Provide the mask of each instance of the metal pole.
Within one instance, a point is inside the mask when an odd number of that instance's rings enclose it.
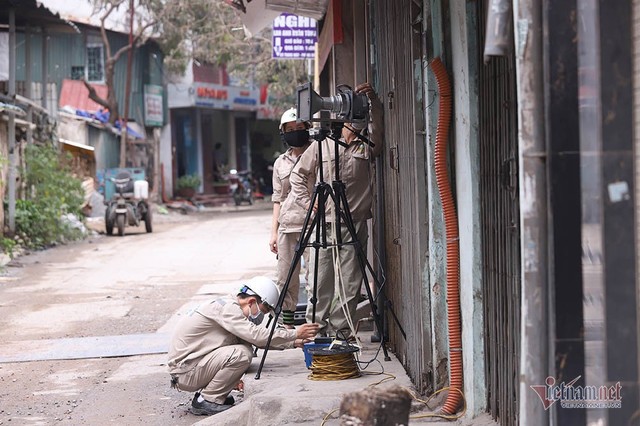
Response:
[[[129,48],[128,52],[125,88],[123,119],[121,122],[121,139],[119,168],[126,168],[127,136],[127,128],[129,109],[129,102],[131,86],[132,61],[133,57],[133,48],[134,50],[133,41],[134,7],[134,0],[130,0],[129,8],[130,8]]]
[[[25,97],[31,100],[32,96],[32,90],[31,55],[31,28],[27,25],[25,33]],[[33,141],[33,131],[31,126],[29,125],[26,130],[27,134],[27,144],[31,144]],[[33,107],[30,105],[28,105],[27,114],[27,121],[32,124],[33,121]]]
[[[8,152],[9,156],[8,179],[8,214],[9,230],[13,235],[16,229],[15,226],[16,189],[15,140],[16,136],[15,131],[15,116],[13,111],[8,110]],[[8,95],[11,99],[15,99],[16,89],[15,71],[16,69],[16,55],[15,50],[16,46],[15,21],[15,9],[10,7],[9,12],[9,72]]]
[[[48,110],[47,90],[48,74],[48,38],[47,31],[43,26],[42,31],[42,73],[41,92],[41,96],[42,102],[41,104],[43,108]]]
[[[547,300],[548,275],[547,268],[547,189],[546,168],[547,162],[544,126],[543,89],[541,0],[517,0],[514,4],[514,18],[516,33],[516,64],[518,111],[520,212],[521,235],[521,301],[522,305],[519,404],[519,416],[522,426],[548,424],[548,415],[538,398],[532,395],[531,385],[544,385],[549,372],[547,364],[548,341]]]

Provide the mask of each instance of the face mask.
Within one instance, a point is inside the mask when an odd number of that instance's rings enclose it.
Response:
[[[292,147],[297,147],[297,148],[305,146],[309,141],[309,133],[307,129],[303,130],[298,130],[284,133],[283,136],[284,142],[288,145]]]
[[[367,126],[367,122],[365,121],[360,121],[358,122],[352,122],[351,125],[352,128],[357,131],[365,129]]]
[[[251,311],[251,307],[250,305],[250,310],[248,318],[249,320],[250,321],[256,325],[260,325],[262,322],[264,318],[264,314],[258,307],[258,313],[254,315]]]

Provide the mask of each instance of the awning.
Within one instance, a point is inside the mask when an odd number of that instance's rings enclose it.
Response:
[[[95,148],[91,146],[61,138],[58,138],[59,142],[69,147],[84,151],[93,152],[95,151]]]
[[[95,113],[102,107],[98,104],[89,98],[89,92],[82,81],[78,80],[74,80],[64,79],[62,83],[62,87],[60,92],[59,107],[62,108],[66,106],[70,106],[76,110],[81,110]],[[92,84],[97,93],[101,98],[106,99],[108,90],[107,86],[102,84]]]
[[[318,20],[322,19],[326,11],[329,0],[265,0],[267,9],[277,11],[281,13],[290,13],[311,18]]]
[[[326,11],[329,0],[227,0],[227,3],[233,6],[241,12],[241,19],[248,32],[252,35],[271,25],[274,19],[283,13],[289,13],[312,18],[316,20],[321,20]]]

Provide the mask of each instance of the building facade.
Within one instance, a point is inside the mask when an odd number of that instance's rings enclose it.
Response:
[[[637,191],[637,137],[638,2],[614,4],[585,0],[566,1],[501,0],[457,1],[334,0],[310,2],[323,9],[317,59],[320,72],[316,87],[323,97],[333,93],[336,85],[372,81],[385,107],[385,149],[375,168],[377,205],[372,224],[375,255],[384,267],[384,292],[407,335],[405,339],[386,309],[388,342],[421,392],[427,394],[457,382],[461,373],[468,418],[487,411],[502,425],[537,425],[634,424],[640,404],[638,389],[638,356]],[[552,397],[558,388],[572,382],[574,392],[606,391],[593,396]],[[288,2],[290,12],[296,13],[297,2]],[[433,72],[438,60],[445,69]]]

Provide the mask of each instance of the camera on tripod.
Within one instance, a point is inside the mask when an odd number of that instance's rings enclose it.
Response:
[[[369,111],[369,103],[366,94],[357,94],[348,85],[337,85],[337,94],[327,97],[322,97],[312,89],[312,83],[307,83],[297,87],[297,114],[298,120],[311,122],[316,121],[321,122],[321,127],[329,126],[331,122],[346,123],[360,122],[365,124]],[[335,114],[335,118],[328,118],[314,119],[313,115],[320,111],[327,111]]]

